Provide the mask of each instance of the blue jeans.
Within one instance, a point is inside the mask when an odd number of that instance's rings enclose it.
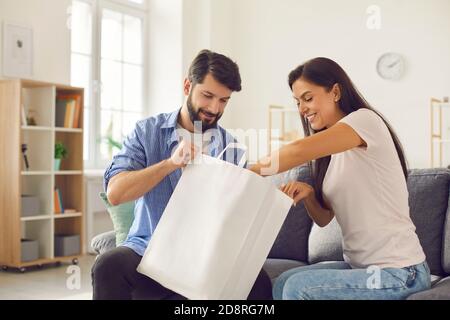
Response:
[[[398,300],[407,298],[411,294],[430,288],[430,271],[426,262],[403,268],[386,268],[370,267],[366,269],[352,269],[350,265],[345,262],[329,262],[294,268],[283,273],[276,279],[273,288],[273,295],[275,300],[355,300],[359,299],[368,300]]]

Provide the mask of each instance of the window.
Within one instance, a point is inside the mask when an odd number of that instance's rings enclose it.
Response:
[[[122,143],[125,136],[130,133],[136,122],[144,116],[145,97],[144,92],[146,73],[144,61],[145,53],[145,27],[146,23],[145,0],[74,0],[72,6],[72,41],[71,84],[85,88],[85,112],[84,153],[85,168],[104,168],[119,149],[114,146],[114,142]]]

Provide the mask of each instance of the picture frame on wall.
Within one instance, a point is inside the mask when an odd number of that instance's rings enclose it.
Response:
[[[5,21],[3,25],[3,75],[6,77],[31,78],[33,74],[33,30],[31,27],[10,22]]]

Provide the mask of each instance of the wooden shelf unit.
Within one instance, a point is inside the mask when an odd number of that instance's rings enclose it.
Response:
[[[0,175],[2,182],[0,186],[0,265],[5,268],[10,267],[22,269],[26,267],[69,260],[76,264],[78,255],[60,257],[55,255],[54,237],[59,234],[80,235],[80,250],[79,255],[83,254],[84,225],[83,142],[83,89],[68,86],[29,80],[0,80]],[[81,103],[78,128],[55,128],[56,98],[59,93],[67,93],[80,95]],[[38,240],[39,254],[38,260],[28,261],[21,261],[21,239]],[[39,200],[40,211],[37,215],[22,217],[21,198],[24,194],[36,196]],[[54,171],[54,144],[59,141],[63,142],[68,150],[68,157],[61,161],[60,171]],[[74,213],[54,213],[54,191],[55,187],[60,189],[64,207],[75,209]],[[26,113],[33,109],[36,126],[23,124],[22,110],[23,106]],[[27,145],[28,170],[26,169],[22,151],[22,143]]]
[[[282,146],[303,137],[301,126],[301,121],[299,117],[299,112],[297,108],[288,107],[276,105],[270,105],[268,108],[268,142],[267,140],[268,148],[268,153],[278,149]],[[277,135],[272,131],[278,131]]]
[[[434,98],[430,98],[430,167],[443,167],[443,155],[445,154],[444,147],[450,148],[448,146],[450,143],[450,137],[445,137],[443,130],[443,120],[446,120],[445,126],[449,126],[448,116],[450,111],[450,103],[447,97],[446,101]],[[446,112],[444,115],[444,110]]]

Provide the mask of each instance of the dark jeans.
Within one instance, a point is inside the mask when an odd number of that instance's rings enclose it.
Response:
[[[186,298],[162,286],[157,282],[146,276],[136,271],[136,269],[142,258],[131,249],[122,245],[97,257],[92,270],[93,300],[127,300],[131,299],[178,300],[186,299]],[[270,279],[265,271],[261,270],[249,295],[247,300],[272,300],[272,287]]]

